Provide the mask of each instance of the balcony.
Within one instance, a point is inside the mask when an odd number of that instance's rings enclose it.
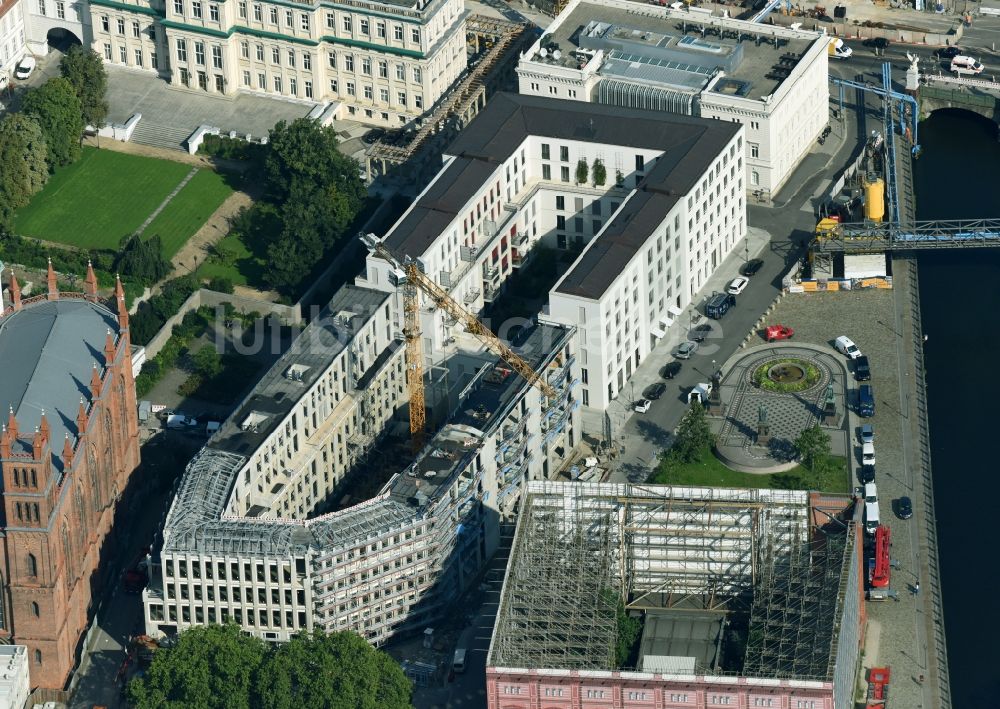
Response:
[[[483,269],[483,274],[484,280],[494,283],[498,280],[499,276],[499,270],[496,266],[488,265],[484,264]]]
[[[442,287],[449,288],[452,286],[451,275],[451,270],[441,270],[439,277],[439,283]]]
[[[499,294],[499,288],[491,283],[485,283],[484,286],[483,293],[484,301],[488,302],[492,302]]]
[[[516,247],[520,247],[526,244],[529,240],[529,236],[527,232],[518,232],[515,236],[513,240],[513,245]]]
[[[474,262],[477,254],[477,249],[473,247],[465,246],[461,246],[460,255],[462,261],[470,262]]]
[[[468,305],[475,303],[478,299],[480,295],[480,290],[474,288],[467,292],[463,299],[464,303]]]

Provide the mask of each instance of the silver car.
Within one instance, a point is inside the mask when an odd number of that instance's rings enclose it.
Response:
[[[678,359],[689,359],[693,353],[697,351],[698,347],[698,343],[691,341],[683,341],[678,347],[674,353],[674,356]]]

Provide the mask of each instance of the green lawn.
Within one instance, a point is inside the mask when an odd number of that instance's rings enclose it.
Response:
[[[232,189],[226,185],[223,177],[217,173],[210,170],[200,170],[181,190],[149,225],[143,233],[144,238],[159,234],[162,240],[164,256],[169,260],[181,247],[208,219],[222,203],[232,193]]]
[[[215,254],[211,256],[199,266],[196,272],[196,277],[201,280],[210,280],[214,278],[227,278],[235,285],[241,285],[262,288],[266,287],[263,281],[263,263],[255,257],[248,247],[244,243],[238,234],[230,232],[217,244]]]
[[[837,493],[850,493],[851,485],[846,460],[836,456],[828,456],[813,473],[799,465],[788,472],[765,475],[744,473],[731,470],[722,463],[707,447],[694,463],[678,465],[673,470],[666,470],[662,464],[650,482],[684,486],[695,486],[755,488],[803,489]]]
[[[190,166],[175,162],[86,147],[79,161],[57,171],[30,204],[15,216],[15,230],[22,235],[70,245],[85,249],[117,249],[121,239],[137,230],[190,171]],[[146,234],[159,233],[164,243],[165,255],[169,258],[231,192],[214,172],[201,170],[152,224],[158,231],[147,230]]]

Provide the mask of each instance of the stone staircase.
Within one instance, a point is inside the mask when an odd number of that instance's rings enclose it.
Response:
[[[143,118],[135,128],[131,138],[131,142],[156,147],[175,150],[186,150],[185,142],[189,135],[193,132],[194,128],[177,128],[155,123]]]

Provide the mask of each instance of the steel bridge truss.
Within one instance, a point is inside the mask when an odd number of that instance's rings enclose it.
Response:
[[[815,251],[822,252],[873,253],[889,251],[908,251],[920,249],[967,247],[972,248],[1000,246],[1000,219],[978,219],[970,220],[922,221],[907,225],[874,222],[862,223],[844,223],[818,237],[814,244]]]

